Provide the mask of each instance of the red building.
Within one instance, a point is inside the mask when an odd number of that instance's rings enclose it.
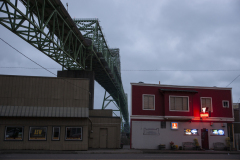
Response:
[[[213,148],[213,143],[217,142],[221,142],[225,144],[225,140],[228,136],[227,123],[230,123],[234,121],[232,103],[232,92],[231,88],[209,87],[187,86],[179,86],[138,83],[131,83],[131,114],[130,118],[131,122],[131,148],[142,149],[157,149],[158,145],[165,144],[167,148],[170,148],[170,141],[174,142],[175,145],[182,146],[183,142],[193,142],[193,139],[197,138],[200,145],[205,149]]]

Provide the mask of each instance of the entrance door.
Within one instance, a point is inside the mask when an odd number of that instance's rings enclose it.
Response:
[[[201,138],[202,148],[205,149],[209,149],[208,133],[208,129],[203,128],[205,129],[201,129]]]
[[[107,128],[100,128],[100,148],[107,148]]]

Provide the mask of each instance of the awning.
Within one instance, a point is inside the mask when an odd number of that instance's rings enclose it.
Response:
[[[0,117],[4,116],[5,117],[89,117],[89,108],[77,107],[46,107],[28,106],[0,106]]]

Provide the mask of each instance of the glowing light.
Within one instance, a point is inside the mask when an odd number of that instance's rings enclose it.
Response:
[[[218,135],[218,130],[213,130],[213,134],[214,134]]]
[[[178,129],[178,122],[171,122],[171,129]]]
[[[202,108],[203,113],[205,113],[206,109],[207,108]]]
[[[224,130],[218,130],[218,134],[220,135],[224,135]]]
[[[197,132],[197,129],[192,129],[191,132],[193,134],[197,134],[198,130]]]
[[[209,117],[209,114],[207,113],[200,113],[200,117],[203,118],[204,117],[205,118]]]

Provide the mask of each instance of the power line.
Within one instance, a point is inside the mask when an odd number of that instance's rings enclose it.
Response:
[[[19,69],[45,69],[43,68],[36,68],[22,67],[0,67],[1,68],[9,68],[14,69],[12,68]],[[60,68],[45,68],[48,69],[62,69]]]
[[[2,41],[15,50],[23,56],[31,61],[37,65],[41,67],[41,68],[38,68],[41,69],[42,68],[43,69],[47,71],[57,77],[57,75],[41,65],[36,62],[30,58],[28,57],[24,54],[15,48],[7,42],[5,41],[1,38],[0,38]],[[86,89],[78,86],[62,78],[59,78],[77,87],[87,91],[91,96],[91,92],[90,94],[89,90]],[[17,67],[20,68],[25,68],[25,69],[28,67]],[[13,68],[11,67],[6,67],[9,68]],[[2,68],[4,67],[0,67],[1,68]],[[33,69],[32,67],[31,69]]]
[[[231,81],[226,87],[227,87],[232,83],[239,77],[240,77],[240,75],[239,75]]]
[[[155,69],[157,70],[120,70],[123,71],[128,71],[132,72],[133,71],[145,71],[143,72],[152,71],[168,71],[172,72],[181,71],[192,71],[196,72],[194,71],[207,72],[218,71],[222,72],[235,71],[240,71],[240,70],[161,70]]]
[[[207,72],[211,72],[213,71],[216,72],[214,71],[219,72],[217,71],[221,72],[236,71],[240,71],[240,70],[120,70],[123,71],[165,71],[163,72],[168,71],[172,72],[181,71],[194,71]],[[37,68],[23,67],[0,67],[1,68],[9,68],[24,69],[45,69],[43,68]],[[60,68],[45,68],[48,69],[62,69]]]

